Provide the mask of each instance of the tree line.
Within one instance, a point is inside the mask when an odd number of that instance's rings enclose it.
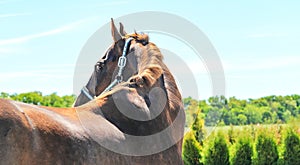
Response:
[[[269,124],[286,123],[291,120],[298,117],[300,114],[300,95],[296,95],[280,96],[275,96],[275,95],[263,97],[256,99],[249,99],[245,100],[232,97],[228,98],[228,99],[223,96],[219,96],[211,97],[207,100],[202,100],[198,101],[190,97],[186,98],[183,101],[185,106],[187,122],[186,128],[187,127],[192,124],[192,123],[196,117],[198,112],[201,112],[201,116],[205,121],[205,126],[226,125],[238,125],[261,124]]]
[[[29,92],[17,94],[10,94],[3,92],[0,93],[0,98],[10,99],[13,100],[31,104],[38,105],[54,107],[71,107],[76,98],[76,96],[74,95],[68,95],[60,96],[55,93],[54,93],[47,95],[43,95],[42,92],[36,91],[32,92]]]
[[[234,97],[226,98],[223,96],[219,96],[211,97],[206,100],[196,100],[190,97],[183,99],[186,112],[186,127],[189,127],[193,122],[199,112],[202,119],[205,119],[205,126],[226,125],[238,125],[261,124],[267,124],[286,123],[294,118],[297,118],[300,114],[300,95],[277,96],[273,95],[254,99],[247,99],[249,100],[238,99]],[[5,98],[23,102],[38,105],[57,107],[71,107],[76,97],[75,95],[68,95],[60,96],[55,93],[47,95],[43,95],[42,92],[36,91],[17,94],[10,94],[3,92],[0,93],[0,98]]]

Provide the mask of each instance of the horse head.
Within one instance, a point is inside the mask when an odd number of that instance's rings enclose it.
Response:
[[[118,81],[126,80],[130,77],[138,72],[138,57],[136,57],[135,49],[138,47],[145,47],[148,43],[148,35],[144,34],[139,34],[135,33],[128,36],[124,29],[122,22],[120,25],[120,30],[118,31],[114,23],[113,19],[111,19],[111,32],[114,43],[110,46],[104,54],[102,58],[96,63],[92,74],[88,82],[85,87],[83,87],[74,104],[75,107],[83,104],[88,102],[93,98],[100,95],[116,78],[120,79]],[[120,66],[122,61],[126,68],[122,68],[122,74],[117,77],[118,71],[118,62]],[[126,64],[119,58],[123,55],[123,51],[127,51],[126,52],[125,56]],[[124,48],[126,41],[127,40],[128,47]]]

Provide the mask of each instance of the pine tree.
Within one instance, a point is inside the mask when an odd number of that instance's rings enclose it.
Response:
[[[200,155],[201,148],[200,144],[199,144],[194,135],[194,133],[192,130],[185,135],[183,145],[183,156],[184,164],[187,165],[201,165],[201,153]]]
[[[229,159],[229,150],[223,134],[219,133],[218,133],[216,137],[215,136],[213,142],[209,144],[209,147],[206,153],[205,160],[205,164],[208,165],[228,165],[230,164]]]
[[[278,160],[279,159],[277,146],[273,138],[265,133],[260,133],[257,138],[256,145],[256,150],[257,156],[256,161],[258,165],[273,165],[277,164]]]
[[[283,157],[285,165],[300,164],[300,141],[299,137],[293,130],[289,130],[287,133],[287,134],[284,141],[284,152]]]
[[[253,150],[252,147],[250,139],[246,137],[243,137],[239,139],[236,145],[236,150],[234,155],[232,159],[232,165],[251,165],[252,163]]]
[[[205,134],[204,124],[204,120],[201,117],[200,111],[199,114],[198,112],[195,120],[193,124],[192,125],[192,129],[194,132],[195,137],[198,142],[199,142],[201,146],[203,146],[203,142]]]

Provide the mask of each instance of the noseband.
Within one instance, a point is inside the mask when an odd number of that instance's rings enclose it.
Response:
[[[130,42],[135,38],[130,37],[128,38],[126,38],[125,44],[123,50],[122,55],[118,60],[118,72],[114,80],[100,95],[108,91],[109,91],[115,86],[119,83],[123,81],[123,77],[122,74],[124,69],[126,65],[127,59],[126,57],[127,53],[127,49],[130,44]],[[81,90],[81,91],[89,100],[93,100],[93,98],[97,96],[92,97],[91,93],[85,85]]]

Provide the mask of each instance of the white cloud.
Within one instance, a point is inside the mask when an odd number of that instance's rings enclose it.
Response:
[[[0,14],[0,18],[13,17],[20,16],[31,15],[31,13],[12,13],[10,14]],[[1,5],[1,0],[0,3]]]
[[[0,40],[0,47],[1,45],[16,44],[26,42],[37,38],[49,36],[57,34],[71,30],[86,22],[92,20],[90,19],[83,19],[60,27],[55,29],[50,30],[45,32],[38,33],[25,36],[15,38]]]
[[[10,2],[7,0],[0,0],[0,4],[4,4]]]
[[[10,81],[13,79],[32,78],[69,78],[73,76],[73,71],[75,64],[67,63],[66,64],[62,63],[63,64],[49,64],[33,65],[35,66],[30,65],[26,65],[18,66],[20,68],[25,68],[25,69],[18,71],[20,70],[14,71],[0,72],[1,82],[6,79],[6,80]]]

